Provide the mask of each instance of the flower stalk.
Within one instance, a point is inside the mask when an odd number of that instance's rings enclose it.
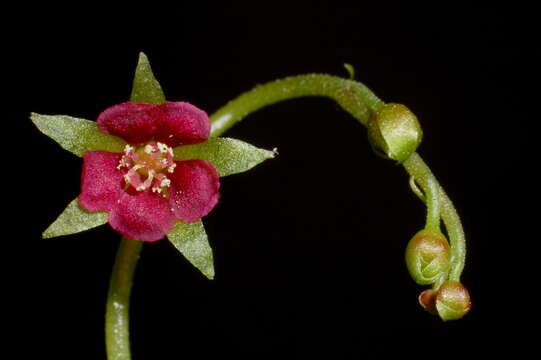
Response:
[[[363,125],[367,126],[370,119],[377,113],[382,110],[385,105],[371,90],[359,82],[334,76],[319,74],[309,74],[285,78],[260,85],[234,99],[210,116],[211,124],[211,136],[218,136],[250,114],[264,107],[281,101],[308,96],[328,97],[334,100],[347,112]],[[464,233],[460,218],[452,202],[418,153],[414,152],[406,159],[402,163],[406,171],[420,186],[425,194],[431,197],[431,201],[427,201],[429,208],[428,225],[435,226],[438,208],[450,240],[451,250],[451,265],[448,279],[458,281],[464,267],[466,250]],[[437,196],[430,196],[434,191],[434,187],[438,189]],[[435,205],[438,200],[440,205]]]
[[[364,85],[359,82],[325,74],[309,74],[284,78],[258,86],[234,99],[210,116],[211,124],[211,136],[219,136],[238,122],[250,114],[266,106],[286,100],[310,96],[327,97],[336,101],[345,111],[349,113],[362,124],[366,126],[373,112],[378,110],[385,105],[375,94]]]
[[[106,320],[105,327],[107,360],[130,360],[129,321],[129,303],[135,269],[137,264],[142,247],[145,242],[122,238],[116,257],[110,281],[106,309]]]
[[[440,231],[440,198],[437,183],[435,178],[431,177],[427,179],[427,187],[426,185],[427,192],[425,198],[426,199],[425,204],[427,208],[427,212],[425,229],[428,229],[434,231]]]

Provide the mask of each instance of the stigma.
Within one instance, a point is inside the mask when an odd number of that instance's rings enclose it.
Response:
[[[167,196],[167,190],[170,186],[171,182],[166,173],[173,173],[176,165],[173,159],[173,152],[172,148],[163,143],[151,141],[135,147],[128,145],[124,148],[124,153],[118,164],[117,169],[123,172],[124,179],[127,187],[131,186],[137,191],[144,191],[148,189],[165,197]]]

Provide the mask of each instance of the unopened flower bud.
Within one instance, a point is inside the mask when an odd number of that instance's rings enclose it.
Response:
[[[438,280],[441,276],[446,274],[450,265],[450,248],[445,236],[438,231],[428,230],[425,229],[417,233],[410,241],[407,246],[405,257],[407,266],[411,276],[419,285],[427,285],[432,284]]]
[[[435,291],[431,289],[427,289],[420,294],[418,300],[420,304],[424,309],[432,314],[436,315],[437,313],[435,302],[436,302],[436,297],[438,293]]]
[[[456,320],[461,318],[470,311],[471,307],[470,295],[465,287],[459,281],[446,281],[439,289],[436,298],[436,309],[441,319],[445,321],[452,320]]]
[[[388,158],[401,162],[405,161],[411,154],[415,152],[422,139],[422,130],[417,118],[406,106],[400,104],[388,103],[370,119],[368,123],[368,137],[373,149],[378,153]]]

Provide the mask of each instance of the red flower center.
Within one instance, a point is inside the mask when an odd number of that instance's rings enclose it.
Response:
[[[166,173],[173,173],[176,165],[173,159],[173,152],[172,148],[160,142],[151,141],[135,147],[126,144],[124,154],[116,168],[123,171],[125,180],[127,187],[131,186],[137,191],[143,191],[151,188],[153,192],[161,193],[165,198],[167,195],[167,190],[171,182]]]

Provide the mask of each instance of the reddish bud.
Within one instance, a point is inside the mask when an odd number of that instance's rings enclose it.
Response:
[[[431,289],[429,289],[424,291],[420,294],[418,299],[420,304],[424,309],[432,314],[437,315],[436,304],[436,298],[438,293]]]
[[[471,304],[470,296],[466,288],[458,281],[447,281],[439,288],[436,298],[436,308],[440,318],[445,321],[452,320],[456,320],[461,318],[470,311],[472,305]]]

